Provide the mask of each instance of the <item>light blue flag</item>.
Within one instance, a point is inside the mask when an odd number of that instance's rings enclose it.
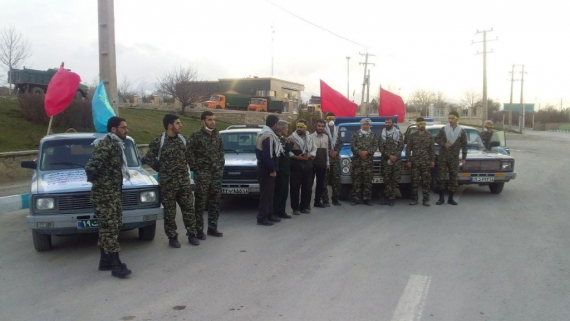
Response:
[[[93,95],[92,102],[92,115],[94,126],[97,132],[102,133],[107,133],[107,123],[110,118],[116,115],[114,111],[109,102],[105,89],[103,82],[101,81],[98,86]]]

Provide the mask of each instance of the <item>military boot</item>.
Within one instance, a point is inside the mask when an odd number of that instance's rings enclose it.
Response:
[[[199,230],[198,232],[197,230],[197,234],[196,237],[200,240],[206,240],[206,235],[203,230]]]
[[[443,189],[439,191],[439,199],[436,203],[436,205],[442,205],[445,201],[444,195],[444,191]]]
[[[218,237],[222,237],[223,235],[223,233],[218,230],[216,229],[218,228],[210,229],[212,228],[208,228],[207,233],[208,235]]]
[[[191,245],[196,246],[200,244],[199,240],[196,236],[195,234],[189,234],[188,236],[188,240]]]
[[[448,203],[449,204],[454,205],[458,205],[458,204],[453,198],[454,193],[453,192],[449,192]]]
[[[112,270],[112,261],[110,255],[105,253],[104,249],[102,248],[100,248],[101,256],[99,263],[99,271],[107,271]],[[126,264],[122,263],[123,268],[126,268]]]
[[[411,205],[417,205],[418,203],[418,199],[412,199],[412,201],[408,204]]]
[[[169,245],[174,248],[180,248],[181,246],[181,245],[177,239],[177,237],[169,237]]]
[[[112,276],[120,278],[124,278],[131,274],[133,272],[127,268],[120,260],[118,251],[113,253],[109,254],[112,264]]]

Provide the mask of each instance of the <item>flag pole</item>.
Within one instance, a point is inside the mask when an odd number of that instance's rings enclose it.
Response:
[[[52,126],[53,116],[51,116],[50,119],[47,132],[46,136],[50,134],[51,126]]]

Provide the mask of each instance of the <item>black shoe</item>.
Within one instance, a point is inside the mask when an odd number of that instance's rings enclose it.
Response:
[[[330,207],[331,206],[329,202],[327,201],[328,202],[323,202],[321,203],[325,206],[323,207]]]
[[[411,205],[417,205],[418,204],[418,200],[413,200],[408,204]]]
[[[210,229],[210,227],[207,231],[207,235],[218,237],[222,237],[223,235],[224,234],[216,229]]]
[[[326,206],[324,204],[320,203],[314,203],[314,206],[312,207],[319,208],[326,208]]]
[[[439,194],[439,199],[436,203],[436,205],[442,205],[445,201],[444,195],[444,191],[440,191]]]
[[[388,205],[390,206],[394,206],[395,204],[395,199],[390,199]]]
[[[281,219],[277,217],[273,216],[271,216],[267,218],[269,221],[274,222],[281,222]]]
[[[177,237],[170,237],[169,240],[169,245],[174,248],[180,248],[181,246],[181,245],[177,239]]]
[[[301,215],[301,212],[298,210],[294,210],[293,213],[295,215]]]
[[[257,225],[270,226],[271,226],[275,224],[271,222],[265,218],[263,219],[258,219],[257,221]]]
[[[351,204],[351,206],[355,206],[359,204],[361,202],[354,200],[356,201],[352,201]]]
[[[200,244],[199,240],[198,239],[195,234],[189,234],[188,236],[188,240],[191,245],[196,246]]]
[[[307,214],[311,214],[311,210],[309,209],[303,209],[299,212],[302,213]]]
[[[279,214],[278,217],[284,219],[290,219],[293,217],[285,213],[283,214]]]
[[[202,231],[204,230],[199,230],[197,233],[196,237],[200,240],[206,240],[206,234]]]
[[[369,201],[371,200],[365,200],[364,199],[363,204],[369,206],[373,206],[373,204]]]
[[[133,273],[132,272],[132,271],[126,268],[126,265],[123,266],[123,264],[120,260],[118,251],[117,252],[109,254],[112,264],[112,276],[120,278],[124,278]]]
[[[103,248],[100,248],[101,256],[99,263],[99,271],[107,271],[112,270],[112,261],[110,255],[105,253]],[[126,268],[126,264],[122,263],[121,263],[123,268]]]
[[[425,200],[421,203],[425,206],[430,206],[430,204],[429,200]]]
[[[338,206],[342,205],[338,200],[334,200],[332,201],[333,205]]]
[[[458,205],[458,204],[453,198],[454,193],[453,192],[449,192],[448,203],[449,204],[454,205]]]

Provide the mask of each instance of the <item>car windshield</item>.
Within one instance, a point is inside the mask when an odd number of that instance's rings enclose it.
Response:
[[[84,168],[87,162],[91,158],[94,147],[92,144],[94,140],[92,137],[85,139],[53,140],[43,143],[40,158],[40,169],[44,171],[53,170],[59,170]],[[134,144],[130,139],[125,139],[125,151],[127,162],[129,167],[138,167],[139,163]]]
[[[484,147],[478,131],[474,129],[467,128],[463,130],[466,132],[468,148],[475,149],[484,149]],[[434,128],[426,129],[431,135],[435,137],[438,133],[441,128],[438,127]]]
[[[360,130],[360,125],[351,125],[347,126],[340,126],[340,135],[343,142],[344,143],[350,143],[353,132],[354,133]],[[379,136],[381,134],[382,130],[384,127],[384,125],[372,125],[371,129],[373,133]]]
[[[218,101],[218,96],[211,96],[209,100],[212,101]]]
[[[260,99],[252,99],[251,102],[251,104],[259,105],[263,105],[264,104],[264,100]]]
[[[223,133],[221,134],[225,151],[234,152],[255,152],[256,146],[257,132],[247,133],[239,133],[236,132],[232,133]]]

